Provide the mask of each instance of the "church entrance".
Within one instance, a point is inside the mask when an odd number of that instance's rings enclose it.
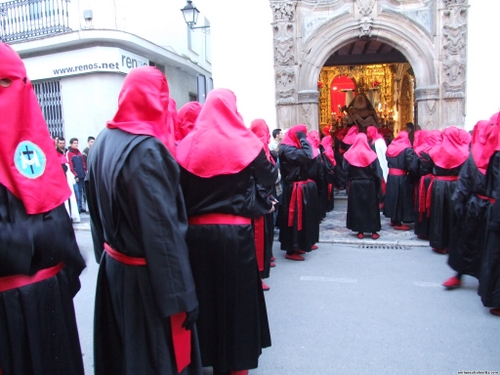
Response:
[[[405,126],[406,122],[412,122],[424,129],[442,129],[450,125],[465,126],[468,0],[410,1],[378,0],[338,0],[326,1],[270,0],[273,17],[274,68],[275,72],[277,126],[284,129],[300,123],[305,124],[311,129],[319,129],[330,124],[337,126],[344,116],[338,106],[346,105],[351,97],[361,93],[371,100],[381,126],[392,127],[395,133]]]
[[[330,56],[321,70],[318,79],[318,107],[319,127],[323,135],[340,128],[352,125],[355,121],[362,129],[371,125],[381,128],[387,128],[394,134],[405,128],[405,124],[409,122],[417,123],[418,114],[414,104],[415,77],[411,66],[404,56],[394,48],[377,40],[367,38],[356,40],[335,52]],[[356,122],[352,117],[354,113],[360,115]],[[364,96],[364,101],[354,99],[359,95]],[[366,108],[360,108],[360,103],[366,103]]]

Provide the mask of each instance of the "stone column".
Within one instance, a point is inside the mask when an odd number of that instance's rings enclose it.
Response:
[[[444,0],[445,7],[441,12],[442,28],[442,32],[441,80],[442,113],[441,122],[437,127],[441,129],[453,125],[461,127],[465,125],[466,76],[467,56],[467,15],[468,9],[467,0]]]
[[[276,87],[277,121],[278,128],[286,129],[298,123],[297,102],[298,102],[297,83],[298,65],[296,55],[296,34],[295,29],[297,0],[292,1],[271,1],[271,6],[273,13],[273,25],[274,64]]]

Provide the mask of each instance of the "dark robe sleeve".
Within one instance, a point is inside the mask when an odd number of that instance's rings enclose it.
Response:
[[[474,165],[470,163],[474,160],[469,157],[464,164],[460,170],[459,177],[455,191],[452,198],[455,201],[464,203],[468,200],[472,193],[473,185],[473,175],[471,169]]]
[[[264,151],[261,151],[255,160],[252,162],[255,172],[256,183],[257,183],[263,186],[267,189],[272,190],[278,178],[278,170],[277,166],[269,161],[266,156]]]
[[[418,173],[414,173],[416,172],[411,168],[413,167],[415,163],[415,159],[418,159],[418,157],[412,148],[409,148],[405,149],[405,168],[409,173],[409,180],[412,185],[414,181],[418,179]]]
[[[98,209],[97,203],[95,199],[97,192],[91,192],[92,188],[89,179],[91,174],[87,174],[85,181],[85,187],[87,194],[86,193],[88,208],[89,206],[91,235],[92,235],[94,251],[95,258],[97,263],[100,263],[104,247],[104,239],[103,228]]]
[[[123,172],[126,196],[121,198],[127,200],[129,210],[134,213],[137,225],[135,229],[146,258],[147,265],[154,296],[162,316],[165,318],[179,312],[191,311],[198,306],[185,238],[187,231],[187,216],[180,184],[180,172],[177,163],[164,146],[158,142],[155,147],[137,147],[138,151],[133,156],[134,163],[126,164]]]
[[[490,218],[488,225],[488,229],[496,232],[500,232],[500,152],[496,151],[490,159],[487,170],[486,177],[486,190],[488,196],[495,199],[495,203],[491,205]]]
[[[31,215],[27,214],[23,203],[2,185],[0,185],[0,276],[19,274],[32,275],[42,269],[54,266],[63,261],[67,277],[70,293],[74,296],[80,288],[79,276],[85,267],[85,263],[77,245],[72,225],[63,204],[45,213]]]
[[[32,226],[32,218],[26,215],[22,215],[10,204],[10,199],[11,195],[3,185],[0,185],[0,276],[19,274],[29,274],[32,257],[34,253],[33,240],[33,235],[30,229]],[[18,230],[23,227],[27,230]],[[20,205],[19,209],[23,208]]]

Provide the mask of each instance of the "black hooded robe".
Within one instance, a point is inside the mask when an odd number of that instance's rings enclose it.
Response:
[[[346,160],[347,167],[349,186],[346,224],[347,228],[357,232],[366,233],[374,233],[381,230],[381,225],[379,205],[379,193],[382,171],[376,158],[371,164],[365,167],[358,167],[350,165]]]
[[[41,270],[55,266],[64,261],[64,268],[53,277],[24,286],[0,292],[0,372],[4,375],[68,375],[83,375],[84,371],[81,351],[73,303],[73,299],[80,288],[79,276],[85,267],[85,263],[79,251],[71,221],[63,204],[43,214],[28,215],[22,201],[14,196],[6,187],[0,184],[0,278],[16,275],[32,275]]]
[[[316,235],[316,217],[317,213],[315,205],[310,203],[318,199],[318,192],[316,184],[313,181],[307,182],[309,178],[309,167],[312,161],[312,152],[311,147],[306,139],[300,139],[302,148],[282,144],[280,147],[280,167],[282,179],[284,185],[282,201],[277,220],[278,226],[280,230],[279,234],[280,248],[290,254],[300,250],[307,252],[311,251],[311,247],[317,242]],[[294,185],[296,190],[301,189],[302,193],[302,216],[299,215],[299,207],[298,202],[295,202],[295,207],[292,207],[293,215],[293,222],[289,223],[290,207],[292,203],[292,194],[294,191]],[[297,201],[299,194],[297,193]]]
[[[486,217],[486,213],[490,204],[489,200],[485,199],[486,193],[486,177],[478,169],[471,154],[460,169],[459,178],[452,200],[460,203],[464,205],[464,214],[461,218],[455,215],[455,225],[451,228],[452,233],[448,250],[448,263],[450,267],[460,274],[466,274],[478,278],[480,272],[485,233]]]
[[[433,170],[434,180],[432,181],[431,196],[429,241],[432,248],[446,251],[450,242],[451,230],[455,224],[455,216],[454,209],[455,203],[452,199],[454,193],[457,185],[457,180],[448,181],[439,179],[439,177],[449,177],[458,176],[461,166],[449,169],[445,169],[434,165]]]
[[[486,220],[486,233],[481,270],[479,280],[479,286],[478,293],[484,306],[487,307],[500,308],[500,152],[496,151],[490,159],[486,175],[486,195],[496,200],[489,207]]]
[[[408,173],[404,175],[391,175],[390,170],[389,172],[384,200],[383,214],[395,223],[410,223],[415,221],[416,215],[413,203],[413,196],[412,175]],[[392,157],[387,156],[388,165],[389,169],[394,168],[410,172],[412,163],[417,156],[413,150],[408,147],[396,156]]]
[[[212,366],[219,371],[242,370],[256,368],[263,348],[270,346],[271,342],[266,306],[257,263],[253,228],[250,224],[190,224],[187,235],[190,258],[200,309],[200,314],[197,322],[203,366]],[[260,185],[270,190],[278,178],[278,171],[267,159],[263,150],[259,155],[245,168],[238,173],[202,178],[181,167],[181,183],[189,219],[201,215],[219,213],[251,218],[263,215],[271,209],[272,204],[258,201],[256,196],[247,194],[256,190],[251,188],[253,179],[256,186]]]
[[[187,219],[182,193],[179,182],[180,173],[178,164],[164,145],[157,138],[132,134],[116,129],[104,129],[96,139],[89,157],[89,165],[86,183],[91,220],[91,227],[96,258],[100,264],[97,283],[94,325],[94,359],[96,375],[132,374],[151,375],[161,374],[170,375],[178,374],[173,348],[170,316],[178,313],[191,311],[198,306],[185,238],[187,227]],[[182,371],[183,375],[202,375],[202,370],[196,331],[194,328],[191,332],[191,364]],[[146,259],[146,266],[130,266],[117,261],[103,250],[105,242],[117,251],[130,257]]]

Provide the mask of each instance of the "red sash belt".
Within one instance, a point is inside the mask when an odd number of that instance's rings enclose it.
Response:
[[[177,367],[179,374],[191,361],[190,357],[191,349],[191,332],[183,328],[182,325],[184,323],[186,316],[186,312],[181,312],[170,316],[172,336]],[[141,258],[131,257],[117,251],[108,244],[104,242],[104,248],[109,255],[118,262],[126,265],[135,266],[142,266],[146,265],[146,258]]]
[[[39,271],[33,275],[24,275],[22,274],[0,277],[0,292],[3,292],[12,289],[20,288],[24,286],[32,284],[45,280],[54,276],[63,268],[64,264],[63,261],[55,266],[43,269]]]
[[[309,182],[315,182],[312,180],[307,180],[305,181],[295,181],[293,184],[293,188],[290,200],[288,219],[288,227],[293,227],[295,213],[297,205],[297,214],[298,218],[297,223],[297,229],[298,231],[302,230],[302,223],[303,201],[303,194],[302,190],[304,185],[305,185]]]
[[[389,175],[402,176],[407,175],[407,171],[406,171],[402,169],[393,168],[389,168]]]
[[[259,271],[264,271],[265,255],[265,219],[263,215],[259,217],[254,219],[254,239],[257,259]]]
[[[117,251],[112,248],[109,244],[105,243],[104,242],[104,247],[107,253],[115,260],[123,264],[133,266],[145,266],[146,264],[146,260],[145,258],[141,258],[131,257]]]
[[[422,218],[422,214],[426,211],[427,191],[425,188],[425,179],[430,179],[432,182],[432,180],[434,176],[433,174],[428,174],[421,176],[419,183],[419,190],[418,194],[419,200],[418,205],[419,219],[421,222]]]
[[[492,204],[495,204],[496,203],[496,199],[486,196],[478,194],[476,194],[477,197],[483,200],[488,201]]]
[[[434,177],[431,181],[427,190],[426,205],[427,212],[427,216],[429,217],[431,212],[431,206],[432,188],[435,180],[444,181],[457,181],[459,177],[460,176],[434,176]]]
[[[210,213],[191,217],[188,219],[189,225],[247,225],[251,224],[251,219],[246,217],[229,214],[219,213]]]

